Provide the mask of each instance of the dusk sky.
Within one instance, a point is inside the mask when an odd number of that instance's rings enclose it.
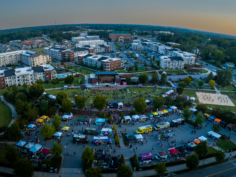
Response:
[[[38,0],[2,0],[0,8],[0,29],[8,29],[13,28],[34,26],[51,25],[55,25],[55,19],[58,24],[97,23],[126,24],[144,24],[166,26],[181,27],[227,34],[236,35],[236,0],[173,0]]]

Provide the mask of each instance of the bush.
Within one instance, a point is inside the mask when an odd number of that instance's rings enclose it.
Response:
[[[107,118],[109,115],[109,113],[103,112],[102,111],[99,115],[100,118]]]
[[[120,141],[118,136],[116,135],[118,134],[114,134],[114,138],[115,142],[116,145],[120,145],[120,142],[118,141]]]
[[[122,133],[122,135],[124,142],[125,146],[128,146],[129,144],[129,142],[126,136],[126,133]]]
[[[133,110],[129,113],[130,116],[131,114],[131,116],[136,114],[136,112],[137,111]]]

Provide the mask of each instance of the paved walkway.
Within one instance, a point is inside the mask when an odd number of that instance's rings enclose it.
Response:
[[[13,105],[5,100],[3,96],[1,96],[1,100],[8,106],[9,106],[12,111],[12,115],[13,119],[12,120],[8,126],[8,127],[12,126],[10,125],[15,122],[15,116],[17,116],[17,113],[15,109],[14,105]]]

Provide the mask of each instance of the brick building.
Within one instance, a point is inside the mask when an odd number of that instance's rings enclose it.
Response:
[[[109,35],[109,39],[110,37],[111,41],[116,42],[123,42],[132,41],[132,37],[130,33],[123,31],[113,31],[115,32],[111,32]]]

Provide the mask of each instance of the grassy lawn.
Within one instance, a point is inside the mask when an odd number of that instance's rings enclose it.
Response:
[[[78,68],[78,72],[82,74],[87,75],[93,73],[95,73],[95,71],[88,69],[75,66],[74,66],[72,70],[75,71],[75,68]]]
[[[38,49],[33,49],[33,51],[35,51],[39,53],[44,53],[44,48],[36,48]]]
[[[128,103],[128,102],[133,100],[136,99],[131,97],[137,96],[141,94],[143,94],[143,97],[146,96],[144,97],[148,96],[147,100],[148,99],[154,98],[150,95],[154,95],[155,96],[159,94],[164,90],[160,89],[156,90],[158,91],[153,92],[154,89],[152,88],[141,88],[133,87],[135,88],[127,87],[132,93],[130,94],[126,93],[128,92],[121,93],[120,90],[106,91],[95,90],[91,90],[84,92],[83,90],[77,89],[70,89],[64,90],[62,91],[64,92],[68,94],[69,99],[74,100],[73,95],[85,94],[86,103],[86,107],[90,105],[90,100],[93,100],[95,96],[95,91],[96,93],[96,95],[104,95],[107,97],[107,101],[117,100],[117,96],[118,97],[121,99],[125,99],[124,103]],[[63,90],[50,90],[45,92],[56,96],[57,94]],[[144,94],[147,92],[151,92],[152,93]],[[138,92],[140,93],[137,93]]]
[[[9,163],[5,157],[6,151],[6,147],[0,147],[0,163],[8,165],[11,165],[11,163]]]
[[[8,125],[10,123],[12,115],[12,111],[11,110],[6,104],[2,103],[2,101],[0,101],[0,114],[1,112],[0,117],[0,127],[5,126],[3,125]]]
[[[208,151],[207,155],[213,154],[217,152],[217,150],[212,147],[208,147],[208,149],[207,147]]]
[[[154,73],[152,72],[141,72],[139,73],[135,73],[137,74],[133,73],[133,75],[145,74],[148,75],[152,75]]]
[[[230,142],[224,140],[220,140],[220,141],[216,143],[217,146],[226,151],[226,150],[230,150],[231,149],[236,148],[236,146],[232,141],[228,141]]]
[[[145,71],[145,68],[143,67],[138,67],[138,71]]]
[[[125,70],[118,70],[115,72],[120,73],[127,73],[127,71]]]
[[[186,72],[199,72],[203,74],[203,73],[207,73],[208,71],[204,69],[188,69],[190,70],[186,70]]]
[[[168,74],[172,74],[181,73],[186,73],[182,70],[166,70],[168,71],[164,71]]]
[[[223,87],[219,85],[217,85],[217,88],[223,91],[235,91],[236,89],[233,85],[230,85]]]

